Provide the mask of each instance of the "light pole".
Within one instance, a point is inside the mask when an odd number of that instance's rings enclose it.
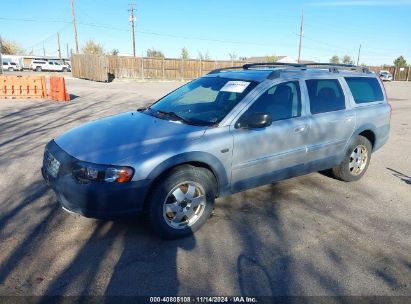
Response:
[[[3,74],[3,70],[2,55],[2,38],[0,35],[0,61],[1,65],[0,70],[0,74]]]

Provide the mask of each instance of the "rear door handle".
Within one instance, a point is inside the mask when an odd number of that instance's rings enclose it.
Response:
[[[351,122],[354,118],[354,116],[346,116],[345,119],[346,122]]]
[[[305,130],[307,127],[307,125],[303,125],[296,127],[294,130],[296,133],[305,131]]]

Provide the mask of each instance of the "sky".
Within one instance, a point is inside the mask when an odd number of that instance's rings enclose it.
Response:
[[[136,47],[138,56],[145,55],[148,48],[152,48],[162,51],[166,57],[178,58],[183,47],[187,48],[191,58],[197,58],[200,52],[209,54],[212,59],[228,59],[230,54],[235,54],[239,57],[266,56],[289,56],[296,59],[298,54],[300,23],[302,8],[304,11],[304,27],[301,59],[328,62],[333,55],[341,56],[350,55],[356,62],[360,43],[361,47],[360,64],[374,65],[391,64],[396,57],[402,55],[411,63],[411,0],[340,0],[336,1],[312,0],[290,0],[286,1],[260,0],[249,1],[239,0],[134,0],[136,11]],[[71,0],[1,0],[0,23],[0,35],[5,39],[14,40],[22,46],[26,53],[43,55],[43,43],[47,55],[57,55],[57,32],[59,32],[62,52],[66,55],[66,47],[75,50],[71,10]],[[116,49],[125,54],[132,54],[132,37],[128,11],[131,0],[74,0],[79,44],[81,48],[87,40],[91,39],[101,44],[107,52]]]

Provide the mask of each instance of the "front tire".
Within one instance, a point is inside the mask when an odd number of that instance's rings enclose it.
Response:
[[[213,210],[216,193],[216,182],[214,176],[209,170],[202,168],[189,165],[185,165],[177,167],[164,176],[160,181],[155,184],[148,200],[147,210],[149,223],[154,232],[163,238],[170,239],[180,238],[193,233],[201,227],[206,222]]]
[[[14,70],[15,69],[11,67],[7,69],[9,70],[7,71],[13,72]]]
[[[42,68],[38,66],[38,68],[37,66],[35,70],[38,72],[41,72],[42,70]]]
[[[332,172],[335,177],[340,180],[349,182],[358,180],[364,175],[368,168],[371,158],[372,146],[369,140],[364,137],[359,135],[355,139],[350,145],[347,150],[345,157],[342,163],[338,166],[332,169]]]

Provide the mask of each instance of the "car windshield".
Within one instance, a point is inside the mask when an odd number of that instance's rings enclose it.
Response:
[[[218,77],[204,77],[193,81],[181,87],[164,97],[144,111],[147,113],[165,119],[176,120],[185,123],[197,125],[212,125],[218,123],[253,89],[258,82],[238,80]]]

